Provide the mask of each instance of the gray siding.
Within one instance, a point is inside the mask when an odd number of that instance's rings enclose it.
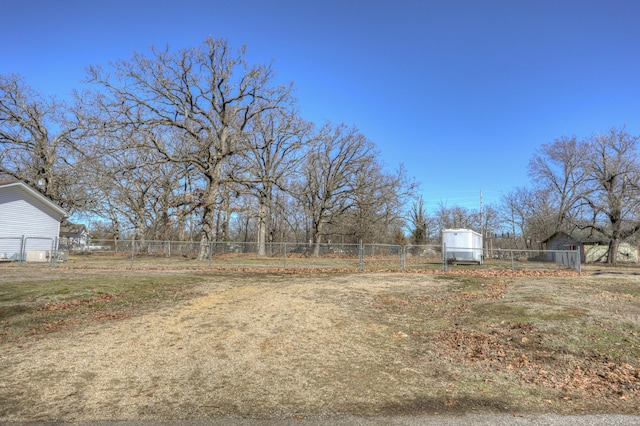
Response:
[[[551,237],[546,243],[546,250],[566,250],[580,248],[581,256],[581,263],[584,263],[585,261],[584,245],[580,242],[569,236],[561,232]],[[547,253],[547,261],[554,261],[554,253]]]

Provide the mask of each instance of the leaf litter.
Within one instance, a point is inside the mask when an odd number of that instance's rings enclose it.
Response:
[[[3,386],[0,390],[0,421],[163,420],[217,418],[224,416],[279,418],[480,412],[635,413],[640,409],[639,338],[640,325],[631,312],[638,312],[640,280],[628,277],[622,292],[620,281],[569,274],[411,274],[389,273],[367,274],[324,273],[296,274],[235,273],[211,274],[190,299],[139,311],[108,310],[120,295],[106,293],[89,300],[42,304],[32,315],[58,311],[75,313],[43,334],[0,343]],[[87,322],[85,309],[100,304],[105,308]],[[610,302],[624,321],[609,317]]]

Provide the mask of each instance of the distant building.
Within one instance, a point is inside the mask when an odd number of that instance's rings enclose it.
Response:
[[[88,230],[84,224],[76,224],[64,219],[60,226],[60,239],[59,243],[61,249],[70,250],[85,250],[87,247],[89,236]]]
[[[0,260],[18,260],[47,261],[53,250],[57,250],[57,246],[60,229],[60,222],[69,215],[66,211],[38,192],[21,181],[0,181]]]
[[[543,242],[548,250],[575,250],[580,249],[582,263],[591,263],[606,262],[609,249],[609,241],[607,237],[595,231],[589,230],[577,230],[568,234],[564,232],[557,232]],[[617,260],[619,262],[638,263],[638,247],[621,240],[618,247]],[[547,257],[551,260],[551,253]]]

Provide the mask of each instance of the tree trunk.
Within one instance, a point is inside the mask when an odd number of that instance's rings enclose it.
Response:
[[[200,249],[199,254],[197,258],[199,260],[203,260],[208,259],[210,252],[210,238],[207,234],[207,232],[203,230],[201,234],[200,245]]]
[[[322,232],[323,224],[324,223],[320,222],[315,226],[314,227],[313,235],[314,251],[314,255],[316,256],[320,256],[320,246],[322,239]]]
[[[619,245],[619,241],[617,237],[615,237],[610,240],[609,245],[609,249],[607,259],[607,264],[611,265],[615,265],[617,262],[617,256]]]
[[[262,256],[266,255],[266,247],[267,225],[267,217],[268,211],[266,203],[260,200],[259,212],[258,217],[259,222],[258,225],[258,255]]]
[[[231,205],[229,200],[227,200],[225,206],[225,214],[222,231],[223,237],[223,241],[230,241],[230,232],[231,210]]]
[[[248,238],[249,228],[250,222],[250,218],[248,215],[245,219],[244,224],[244,238],[243,242],[247,243],[249,241]]]
[[[204,209],[202,223],[203,228],[202,229],[200,241],[200,250],[197,259],[202,260],[208,259],[210,252],[210,244],[213,240],[213,227],[215,215],[215,207],[216,193],[209,188],[208,194],[205,198]]]

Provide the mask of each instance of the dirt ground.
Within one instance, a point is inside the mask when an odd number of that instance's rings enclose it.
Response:
[[[636,413],[640,411],[639,277],[631,276],[607,282],[608,288],[594,292],[598,277],[491,277],[480,280],[422,274],[213,274],[196,289],[196,296],[170,306],[142,311],[128,317],[93,321],[54,332],[0,344],[0,422],[139,420],[218,419],[227,416],[261,419],[297,419],[465,413]],[[616,342],[601,333],[615,321],[623,329],[612,334],[628,333],[621,343],[633,350],[616,351]],[[594,342],[570,341],[573,326],[580,337],[592,336]]]

